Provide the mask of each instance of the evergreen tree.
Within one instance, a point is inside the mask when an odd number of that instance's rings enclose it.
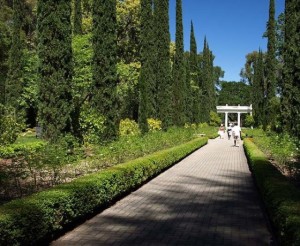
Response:
[[[148,127],[147,118],[151,117],[156,118],[156,101],[157,95],[155,79],[154,70],[154,65],[155,59],[154,54],[153,23],[153,15],[152,11],[153,7],[153,0],[141,0],[141,69],[139,83],[140,94],[139,113],[139,124],[142,132],[148,132]]]
[[[208,46],[209,54],[209,64],[208,68],[209,74],[209,85],[208,83],[209,89],[210,94],[209,92],[210,107],[210,111],[216,111],[216,89],[215,87],[216,85],[214,73],[214,66],[213,64],[214,56],[212,52]]]
[[[11,45],[11,33],[9,29],[8,23],[10,23],[9,20],[11,20],[11,8],[9,8],[6,4],[4,0],[0,0],[0,34],[1,32],[0,39],[0,104],[4,104],[5,102],[5,85],[7,77],[8,69],[8,65],[9,49]]]
[[[200,105],[199,74],[199,70],[200,68],[198,60],[197,49],[197,45],[194,33],[194,29],[192,21],[191,23],[190,44],[189,68],[190,70],[190,81],[186,82],[189,89],[190,86],[190,93],[187,98],[191,98],[193,102],[187,102],[188,104],[193,106],[188,109],[191,113],[190,123],[199,123],[200,121]]]
[[[81,0],[76,0],[74,1],[74,5],[73,28],[73,33],[76,35],[81,35],[82,33],[82,7]]]
[[[170,43],[169,20],[168,8],[169,6],[169,0],[154,0],[154,17],[155,43],[156,51],[155,55],[156,61],[155,72],[157,87],[157,103],[158,117],[162,122],[164,130],[165,129],[173,124],[172,106],[172,93],[171,74],[170,51]]]
[[[296,30],[294,38],[294,45],[293,45],[295,50],[294,57],[295,61],[294,74],[294,81],[293,85],[294,91],[294,95],[292,105],[293,105],[292,110],[292,115],[295,115],[295,120],[293,126],[293,135],[294,135],[300,139],[300,44],[300,3],[299,1],[295,1],[294,16],[295,20]]]
[[[212,104],[211,85],[211,63],[210,59],[211,53],[210,51],[205,37],[204,41],[203,54],[201,68],[202,69],[201,74],[201,117],[200,121],[203,122],[209,122],[210,118],[210,112],[212,108]]]
[[[183,126],[185,122],[185,89],[184,66],[184,51],[183,34],[182,11],[182,0],[176,0],[176,27],[175,54],[173,68],[173,86],[174,108],[174,118],[173,118],[175,125],[179,126]]]
[[[263,127],[265,130],[268,123],[269,122],[273,122],[275,119],[274,115],[272,113],[272,99],[273,101],[276,93],[276,42],[275,9],[275,5],[274,0],[270,0],[269,13],[269,18],[267,26],[267,34],[268,40],[266,60],[266,84],[265,111],[266,117],[269,121],[267,122],[263,122]]]
[[[43,129],[43,136],[47,139],[54,141],[65,131],[69,131],[70,115],[72,108],[71,86],[73,65],[72,58],[72,53],[71,38],[72,34],[71,21],[71,3],[67,0],[54,1],[50,0],[39,0],[37,6],[37,19],[39,69],[40,82],[39,83],[39,122]]]
[[[110,141],[116,138],[118,133],[118,107],[116,89],[118,82],[116,67],[117,59],[117,54],[116,17],[116,0],[95,0],[93,3],[93,50],[94,52],[92,69],[93,73],[93,84],[95,89],[93,101],[94,106],[99,110],[99,112],[105,116],[105,120],[104,125],[105,127],[103,135],[105,141]]]
[[[253,114],[256,126],[258,126],[262,125],[265,121],[265,99],[264,101],[265,93],[264,72],[264,61],[263,54],[261,50],[259,50],[259,54],[257,58],[254,62],[254,72],[252,88],[253,106]]]
[[[13,16],[12,35],[12,39],[11,46],[9,54],[9,66],[8,75],[5,88],[6,104],[15,108],[16,112],[20,112],[20,105],[22,90],[22,68],[23,44],[21,39],[22,25],[22,12],[24,3],[20,0],[13,0]]]
[[[299,45],[300,39],[300,23],[299,25],[300,17],[300,5],[299,1],[293,0],[286,0],[285,5],[285,26],[284,61],[283,73],[282,92],[281,106],[282,122],[284,130],[285,130],[299,138],[300,136],[300,68],[300,49]]]

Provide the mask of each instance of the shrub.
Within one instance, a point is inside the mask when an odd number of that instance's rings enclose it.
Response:
[[[18,245],[37,244],[59,231],[67,225],[89,214],[94,212],[100,207],[107,206],[109,203],[123,194],[137,187],[150,178],[156,175],[193,151],[207,143],[207,138],[198,138],[186,144],[152,154],[152,155],[137,159],[133,161],[119,165],[101,172],[79,178],[70,183],[58,186],[26,198],[13,201],[0,207],[0,245]]]
[[[15,142],[22,127],[17,121],[16,116],[15,109],[11,107],[5,107],[4,105],[0,104],[0,145],[4,146]]]
[[[104,117],[101,115],[99,113],[96,109],[92,108],[88,108],[90,109],[83,109],[80,116],[80,124],[83,134],[85,143],[86,142],[96,144],[101,142],[101,138],[103,134],[104,130]]]
[[[244,123],[246,127],[252,127],[253,126],[255,122],[253,116],[251,115],[247,115],[245,119],[245,122]]]
[[[293,185],[269,162],[267,158],[250,139],[244,139],[244,145],[246,154],[257,185],[259,189],[271,220],[276,230],[276,234],[281,245],[300,245],[300,191]]]
[[[254,129],[250,130],[245,131],[247,135],[252,137],[255,144],[269,157],[275,159],[278,164],[284,166],[282,167],[290,168],[290,164],[294,161],[294,159],[299,157],[299,151],[297,147],[297,140],[293,138],[289,135],[285,133],[280,134],[270,131],[265,132],[261,129]]]
[[[149,131],[151,132],[156,131],[160,131],[162,128],[162,121],[161,121],[157,119],[156,119],[151,118],[147,119]]]
[[[131,120],[127,118],[128,119],[121,120],[120,122],[119,131],[119,135],[122,136],[135,136],[140,134],[141,133],[139,127],[139,125],[133,120]]]
[[[208,123],[212,126],[218,126],[220,125],[222,121],[218,114],[216,112],[212,111],[210,111],[210,123]]]
[[[43,148],[46,144],[46,142],[40,141],[39,142],[25,143],[26,144],[21,143],[17,143],[5,146],[0,146],[0,158],[5,158],[5,159],[23,156],[26,154],[24,153],[33,152],[34,152]]]

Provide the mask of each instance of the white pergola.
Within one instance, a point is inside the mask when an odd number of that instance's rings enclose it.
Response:
[[[252,115],[252,104],[249,106],[239,106],[241,105],[235,106],[228,106],[226,103],[226,106],[217,106],[217,113],[225,113],[225,126],[227,129],[228,125],[228,113],[234,113],[238,114],[238,126],[240,126],[240,117],[241,113],[250,113],[248,114]]]

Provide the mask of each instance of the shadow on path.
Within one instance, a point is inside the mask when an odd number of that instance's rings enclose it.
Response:
[[[223,143],[215,139],[214,146],[208,146],[199,150],[181,162],[120,201],[113,206],[94,217],[64,236],[51,244],[53,245],[252,245],[273,245],[272,236],[269,230],[261,208],[258,196],[245,160],[242,148],[233,150]],[[214,151],[213,147],[225,148],[224,153],[219,155]]]

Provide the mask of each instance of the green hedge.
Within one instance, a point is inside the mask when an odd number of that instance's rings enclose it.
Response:
[[[104,171],[76,179],[71,183],[60,185],[47,191],[40,192],[29,197],[13,201],[0,207],[0,245],[21,245],[37,244],[47,237],[48,239],[68,225],[106,206],[120,196],[134,189],[150,178],[158,174],[190,153],[207,143],[207,138],[198,138],[185,144],[152,154],[123,164],[117,165]]]
[[[276,232],[280,245],[300,245],[300,191],[281,174],[268,160],[264,153],[260,151],[256,145],[249,139],[245,139],[244,142],[245,151],[257,185],[259,189],[271,220]]]

